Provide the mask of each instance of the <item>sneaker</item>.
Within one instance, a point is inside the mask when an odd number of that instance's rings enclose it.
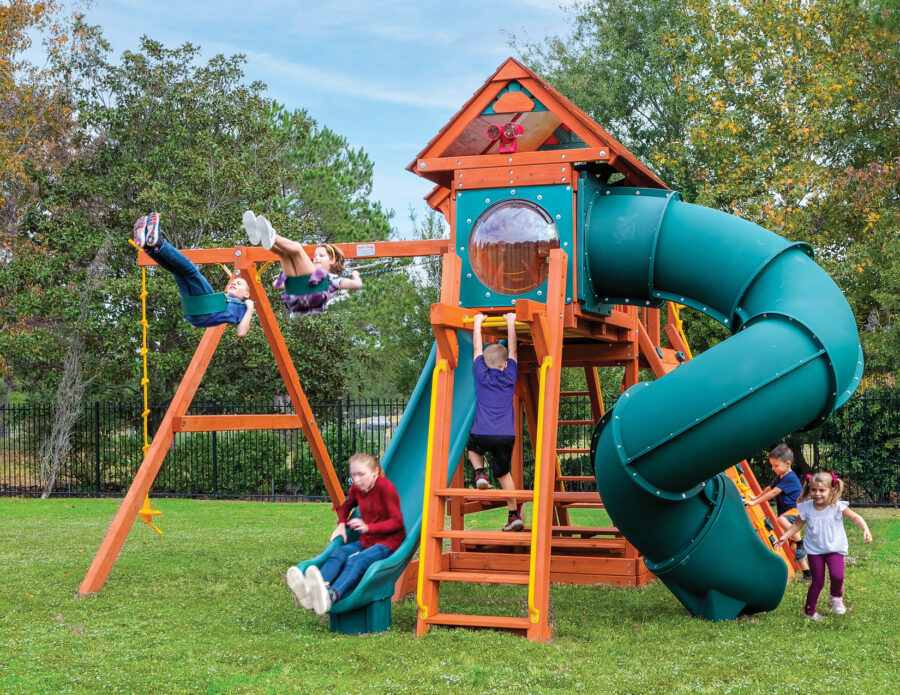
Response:
[[[800,583],[807,583],[811,581],[811,576],[810,576],[803,574],[797,581]]]
[[[509,511],[507,524],[501,529],[504,531],[521,531],[524,527],[524,523],[521,516],[521,507],[514,511]]]
[[[807,553],[804,548],[803,544],[798,544],[796,548],[795,554],[794,558],[795,562],[800,562],[807,557]]]
[[[256,227],[259,238],[259,242],[265,250],[270,250],[273,245],[275,237],[275,231],[269,221],[263,216],[261,215],[256,217]]]
[[[250,210],[243,212],[242,223],[247,235],[248,239],[251,245],[259,245],[260,241],[260,236],[256,226],[256,215]]]
[[[318,567],[314,565],[311,565],[307,568],[305,577],[308,591],[311,595],[313,609],[317,615],[324,615],[330,610],[331,604],[331,598],[329,594],[329,589],[324,580]]]
[[[803,615],[806,618],[815,621],[819,621],[824,620],[822,616],[816,612],[815,612],[811,615],[804,612]]]
[[[155,247],[159,242],[160,233],[159,232],[159,217],[158,213],[154,211],[147,218],[146,234],[144,242],[146,247]]]
[[[485,474],[483,469],[477,469],[474,474],[475,478],[475,487],[480,490],[489,489],[492,487],[490,482]]]
[[[847,613],[847,609],[842,600],[842,597],[837,597],[834,596],[830,597],[832,609],[832,613],[837,615],[841,615]]]
[[[313,609],[313,604],[312,597],[309,591],[306,579],[301,571],[298,567],[294,566],[289,568],[285,576],[285,580],[289,587],[296,603],[304,609],[309,610]]]
[[[145,244],[146,229],[147,223],[147,216],[141,216],[135,223],[133,240],[135,245],[140,248],[144,248]]]

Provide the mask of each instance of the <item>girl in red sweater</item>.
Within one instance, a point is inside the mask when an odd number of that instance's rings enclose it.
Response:
[[[286,575],[286,581],[299,604],[306,609],[313,608],[318,615],[326,614],[335,602],[354,588],[370,565],[379,560],[387,557],[399,547],[406,536],[398,492],[374,457],[364,453],[356,453],[349,460],[351,484],[345,503],[336,508],[338,523],[328,542],[340,537],[345,543],[336,548],[320,568],[314,565],[308,566],[305,577],[298,567],[290,567]],[[361,534],[359,540],[347,544],[347,526]],[[349,519],[351,511],[358,506],[360,517]]]

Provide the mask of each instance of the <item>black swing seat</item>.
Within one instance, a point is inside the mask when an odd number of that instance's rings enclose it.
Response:
[[[227,301],[224,293],[215,293],[215,294],[191,296],[182,296],[181,300],[183,312],[186,316],[197,316],[220,312],[225,312],[227,309]]]

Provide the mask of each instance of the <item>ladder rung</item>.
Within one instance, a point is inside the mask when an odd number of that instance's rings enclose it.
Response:
[[[434,491],[437,497],[460,497],[471,500],[498,500],[515,499],[518,501],[529,501],[533,499],[533,490],[509,490],[495,489],[480,490],[468,488],[445,488]]]
[[[557,534],[576,533],[580,534],[601,535],[611,535],[623,537],[622,533],[615,527],[601,527],[579,526],[552,526],[552,533]]]
[[[516,617],[472,615],[444,613],[438,613],[425,619],[426,623],[434,625],[443,625],[490,628],[499,629],[527,630],[531,624],[528,618]]]
[[[572,502],[559,505],[567,509],[604,509],[605,507],[602,502]]]
[[[530,546],[531,533],[497,532],[454,531],[446,530],[433,535],[437,537],[461,539],[466,546],[473,545],[496,545],[525,547]],[[626,545],[625,539],[621,537],[615,538],[587,538],[567,536],[552,536],[550,548],[624,550]]]
[[[588,396],[590,391],[584,390],[575,390],[573,391],[560,391],[560,396]]]
[[[484,543],[492,542],[500,545],[530,546],[531,533],[514,532],[461,530],[445,529],[431,534],[435,537],[457,539],[462,539],[473,542]]]
[[[557,481],[566,482],[596,482],[595,476],[591,476],[587,475],[583,476],[575,475],[564,475],[562,476],[557,476],[556,479]]]
[[[590,453],[590,448],[558,448],[556,450],[557,454],[581,454]]]
[[[502,584],[512,584],[527,585],[529,582],[529,577],[527,573],[521,574],[469,571],[464,572],[456,571],[441,571],[428,574],[426,578],[434,581],[451,582],[479,583]]]
[[[592,420],[559,420],[557,425],[593,425],[596,423]]]
[[[597,504],[601,503],[599,493],[595,492],[581,492],[559,491],[555,491],[553,497],[554,503],[559,504],[586,503]]]
[[[447,498],[456,497],[476,501],[482,500],[487,501],[504,500],[509,498],[521,501],[531,501],[534,494],[532,490],[508,490],[497,489],[479,490],[468,488],[444,488],[435,490],[435,496]],[[595,492],[561,491],[553,491],[553,501],[557,504],[580,503],[600,503],[599,493]]]

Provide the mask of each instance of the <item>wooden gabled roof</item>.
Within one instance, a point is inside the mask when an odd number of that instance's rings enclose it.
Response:
[[[407,169],[436,183],[436,188],[426,198],[434,197],[440,189],[451,189],[454,164],[466,166],[504,166],[508,163],[521,164],[539,161],[541,152],[572,152],[567,161],[593,161],[604,162],[624,176],[626,185],[659,188],[668,188],[656,175],[588,115],[517,60],[509,57],[425,147]],[[510,155],[497,153],[498,143],[487,136],[487,127],[492,124],[501,125],[513,120],[523,126],[525,131],[518,139],[518,153]]]

